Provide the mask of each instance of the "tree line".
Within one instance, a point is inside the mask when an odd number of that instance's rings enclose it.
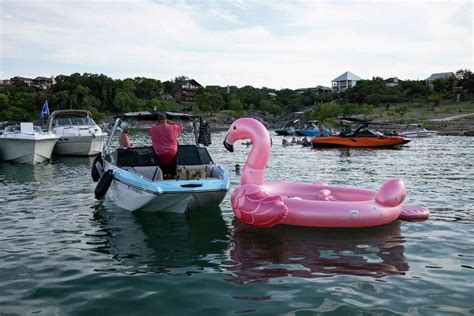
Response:
[[[370,112],[370,106],[374,106],[405,102],[438,102],[443,99],[453,99],[458,94],[464,96],[474,94],[474,74],[468,69],[458,71],[455,76],[435,80],[430,88],[425,81],[400,81],[397,86],[389,87],[381,77],[375,77],[370,80],[359,80],[357,85],[341,94],[319,93],[314,89],[299,90],[285,89],[279,90],[246,86],[239,88],[234,86],[224,89],[200,88],[197,92],[196,102],[190,103],[177,101],[170,96],[176,87],[189,78],[183,76],[162,82],[156,79],[140,77],[117,80],[102,74],[76,73],[69,75],[60,75],[55,78],[56,84],[46,91],[36,89],[20,82],[0,86],[0,120],[35,120],[39,118],[39,113],[44,101],[48,100],[50,110],[67,109],[85,109],[91,111],[96,120],[101,120],[115,113],[155,109],[165,111],[219,112],[226,109],[237,115],[243,115],[247,111],[259,111],[279,115],[296,111],[316,105],[335,103],[347,111],[355,111]],[[317,107],[312,113],[326,113],[323,107]]]

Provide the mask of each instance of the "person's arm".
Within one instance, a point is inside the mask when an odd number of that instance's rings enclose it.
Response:
[[[125,134],[125,139],[127,147],[128,148],[132,148],[133,146],[133,144],[132,144],[128,135],[129,134]]]

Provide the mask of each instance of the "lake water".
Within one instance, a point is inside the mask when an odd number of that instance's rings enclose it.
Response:
[[[336,315],[379,314],[467,315],[474,313],[474,138],[438,136],[430,139],[417,139],[401,150],[313,150],[309,148],[280,146],[281,138],[274,136],[272,154],[266,174],[268,179],[307,181],[323,180],[331,184],[360,186],[376,189],[388,178],[401,177],[407,185],[407,201],[431,208],[431,218],[424,222],[397,222],[371,229],[323,229],[282,226],[269,229],[253,229],[240,224],[234,218],[230,206],[230,191],[219,209],[191,213],[188,217],[168,214],[134,214],[116,207],[108,201],[95,201],[93,194],[95,185],[90,178],[91,158],[55,158],[52,162],[35,166],[16,165],[0,162],[0,314],[29,314],[40,315],[63,314],[90,315],[94,313],[108,314],[217,315],[309,315],[327,313]],[[250,148],[239,144],[233,153],[226,152],[222,145],[223,133],[217,133],[210,151],[214,159],[232,171],[236,163],[243,165]],[[136,144],[145,140],[144,133],[132,134]],[[240,183],[238,177],[232,172],[231,191]]]

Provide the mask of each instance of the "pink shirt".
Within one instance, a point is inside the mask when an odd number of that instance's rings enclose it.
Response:
[[[152,145],[155,153],[158,158],[160,164],[167,165],[174,164],[176,161],[177,152],[178,148],[178,136],[182,133],[183,127],[177,124],[160,123],[151,127],[148,131],[152,141]]]

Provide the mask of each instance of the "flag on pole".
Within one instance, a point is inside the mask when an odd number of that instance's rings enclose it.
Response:
[[[44,119],[48,117],[50,113],[49,111],[48,100],[46,99],[41,110],[40,115],[40,124],[42,125]]]

